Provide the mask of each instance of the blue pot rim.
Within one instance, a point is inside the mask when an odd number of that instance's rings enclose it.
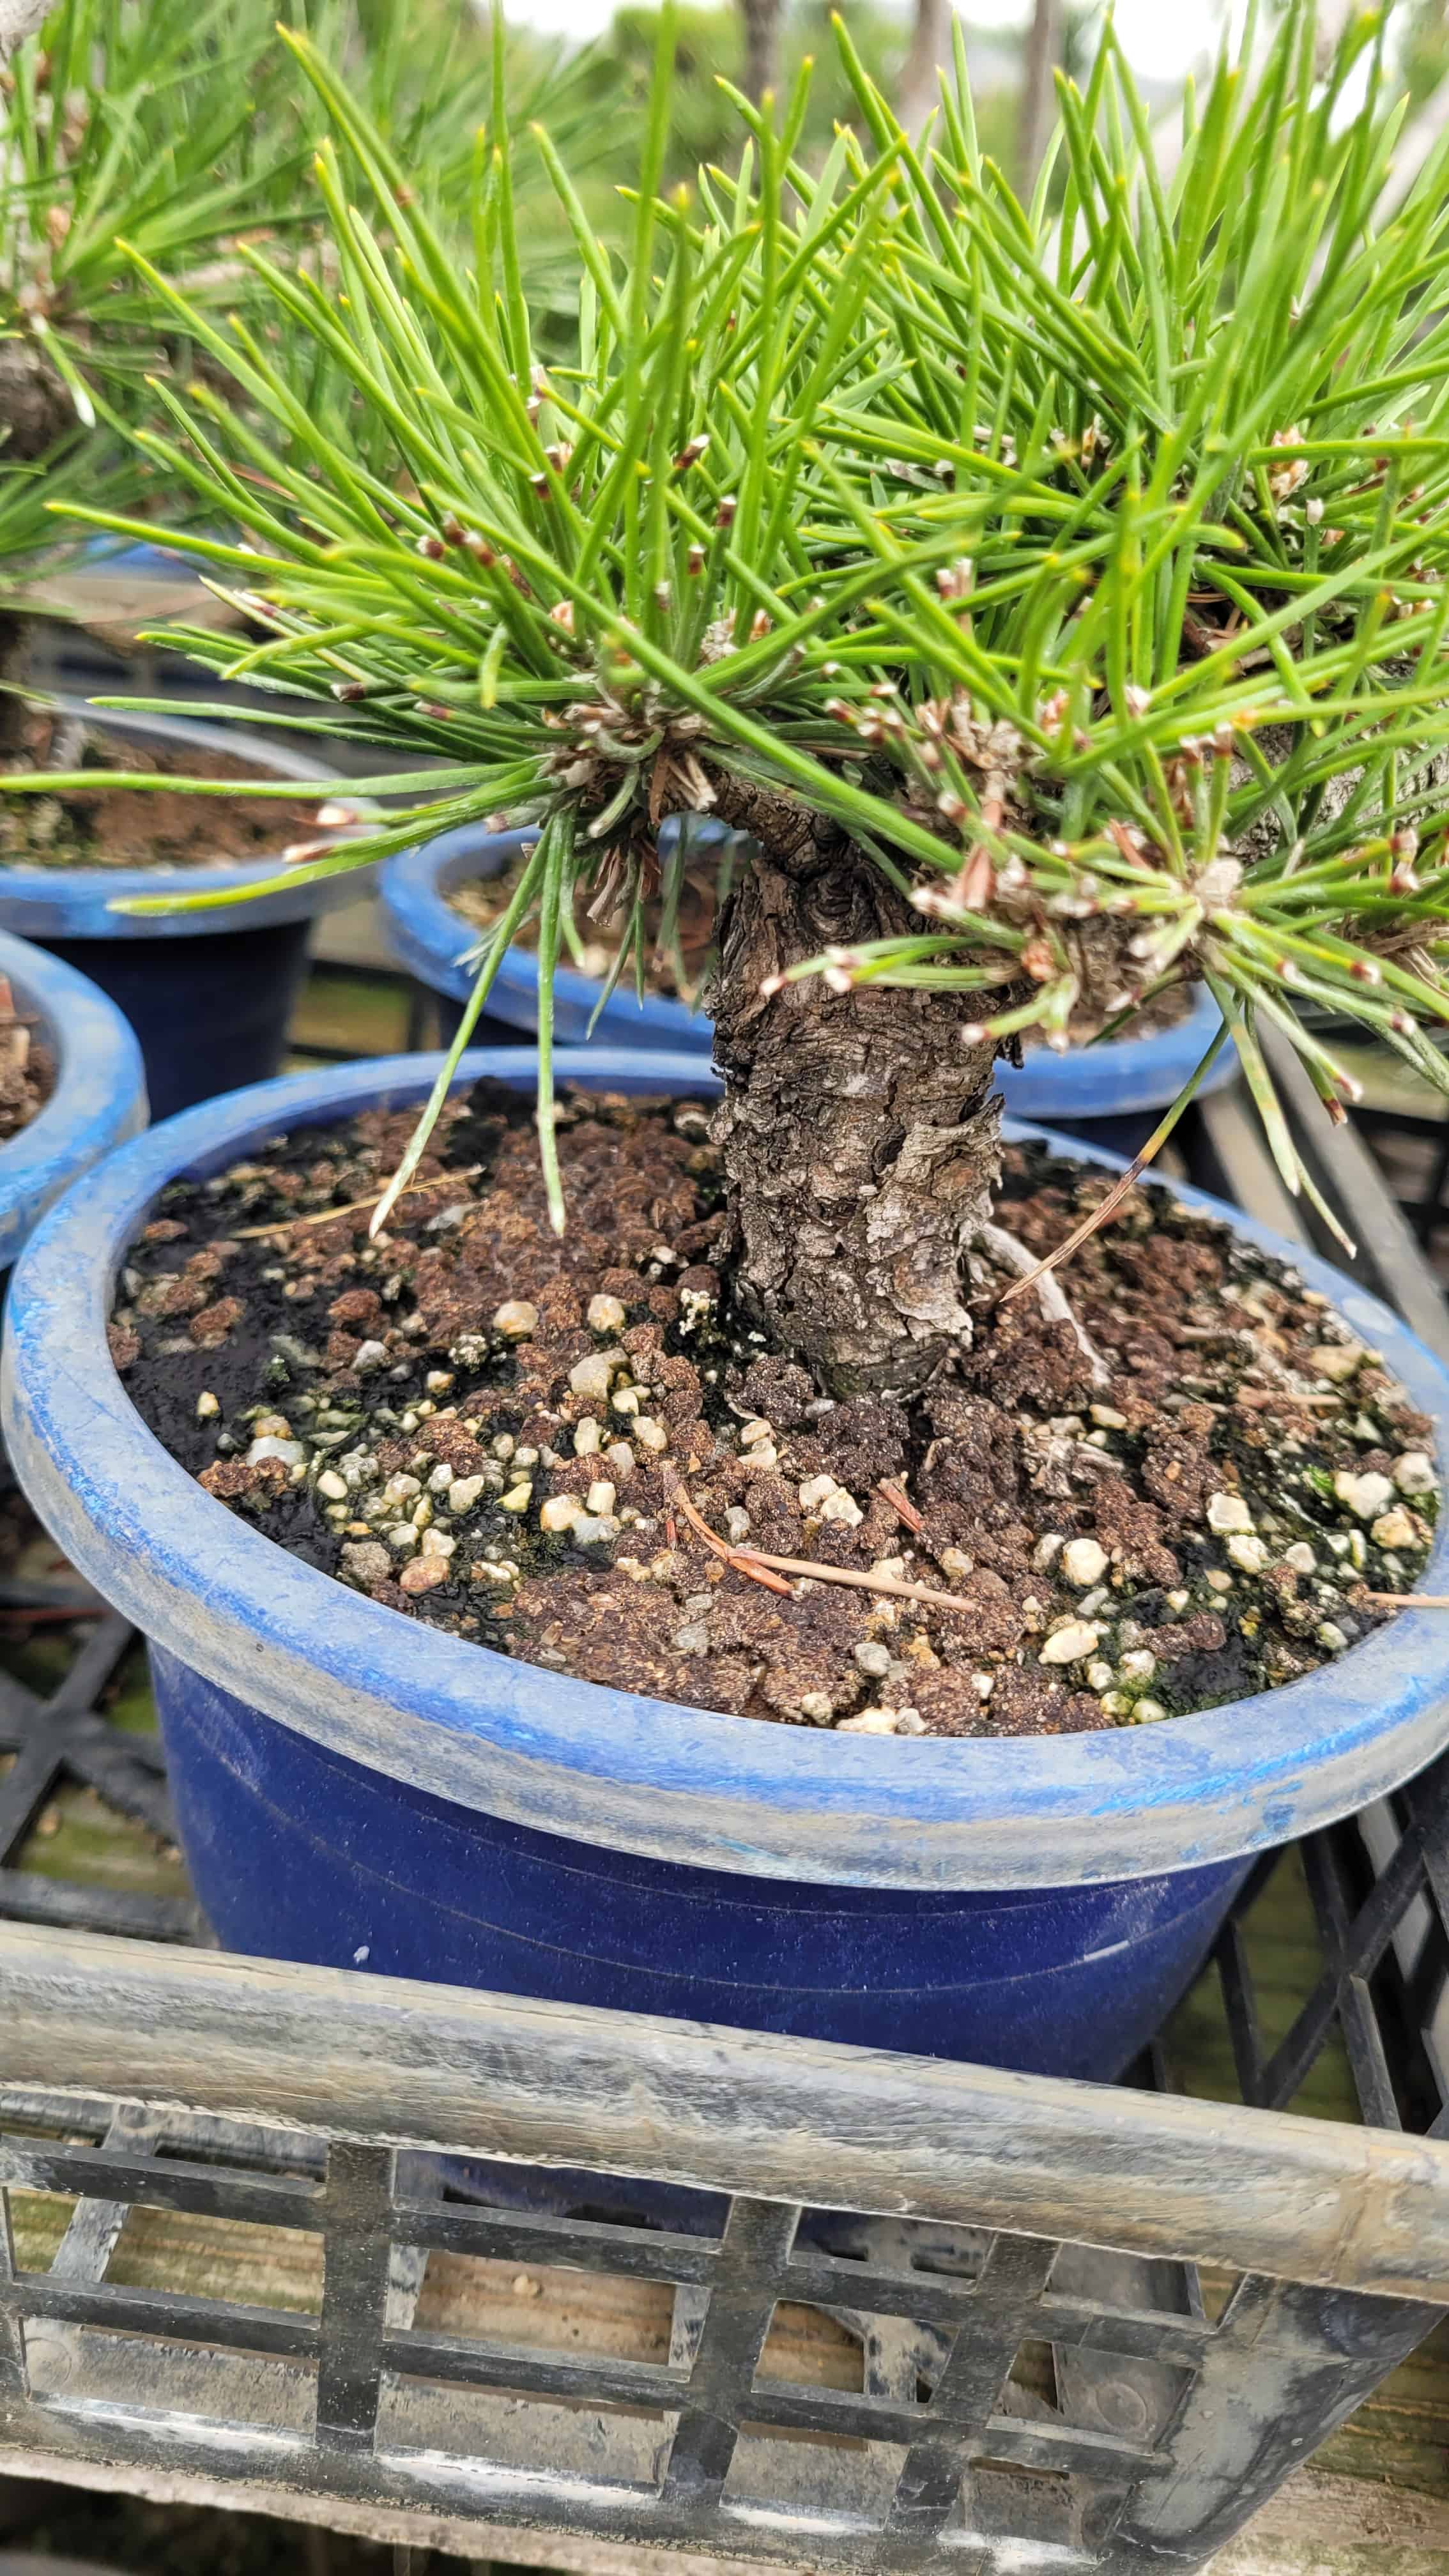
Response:
[[[118,900],[193,890],[217,893],[259,886],[279,872],[276,858],[266,858],[198,872],[159,867],[101,869],[0,867],[0,926],[34,939],[148,940],[234,933],[312,917],[357,899],[376,884],[376,864],[228,907],[191,913],[133,916],[110,909]],[[49,701],[70,715],[84,715],[94,728],[199,751],[223,752],[254,766],[259,772],[349,792],[350,783],[324,762],[287,745],[258,741],[251,726],[201,723],[182,718],[94,708],[85,700],[62,697]],[[206,799],[197,799],[199,829],[205,818]],[[360,780],[350,792],[365,795],[367,782]]]
[[[537,839],[537,827],[490,833],[480,826],[462,826],[395,855],[382,866],[379,892],[389,937],[399,961],[423,983],[457,1001],[467,1000],[476,979],[475,970],[461,962],[477,947],[479,934],[448,902],[445,888],[505,868],[521,848]],[[623,981],[600,1013],[599,1034],[604,1044],[617,1037],[623,1045],[640,1042],[709,1060],[713,1035],[712,1020],[673,997],[647,994],[642,999]],[[505,953],[490,992],[488,1009],[533,1031],[537,1027],[538,975],[536,956],[516,944]],[[567,966],[555,974],[556,1006],[586,1026],[599,1002],[602,984]]]
[[[1031,1048],[1021,1068],[999,1062],[995,1080],[1010,1113],[1029,1118],[1107,1118],[1168,1105],[1192,1074],[1220,1026],[1220,1014],[1207,989],[1199,987],[1184,1018],[1169,1027],[1059,1054],[1044,1047]],[[537,832],[525,829],[498,833],[473,825],[459,827],[391,857],[382,868],[379,892],[390,942],[399,961],[422,983],[460,1003],[470,995],[476,975],[463,961],[477,945],[477,933],[449,903],[447,890],[478,875],[501,871]],[[639,995],[623,981],[598,1014],[598,1042],[711,1056],[713,1027],[710,1017],[667,995]],[[537,1028],[538,972],[535,954],[516,944],[505,954],[490,992],[489,1011],[532,1031]],[[554,977],[560,1027],[587,1028],[600,1001],[601,983],[563,966]],[[1225,1086],[1238,1073],[1236,1051],[1229,1041],[1199,1087],[1204,1095]]]
[[[0,931],[0,975],[7,977],[18,1004],[38,1015],[40,1037],[55,1050],[58,1070],[51,1096],[28,1125],[0,1148],[0,1269],[13,1262],[31,1228],[80,1176],[114,1147],[144,1130],[148,1115],[143,1062],[138,1041],[119,1009],[80,972],[20,938]]]
[[[1449,1734],[1449,1620],[1431,1611],[1405,1613],[1333,1663],[1277,1691],[1150,1727],[1021,1742],[875,1739],[790,1729],[614,1692],[505,1657],[396,1614],[310,1568],[206,1494],[143,1425],[110,1363],[103,1332],[115,1269],[140,1220],[168,1179],[222,1169],[286,1128],[423,1099],[443,1059],[433,1055],[375,1060],[261,1084],[184,1112],[122,1150],[41,1224],[12,1282],[3,1365],[3,1429],[19,1479],[43,1519],[86,1576],[183,1662],[308,1738],[425,1791],[539,1830],[681,1863],[825,1883],[932,1889],[1042,1887],[1153,1875],[1279,1844],[1384,1794],[1434,1757]],[[1295,1268],[1325,1294],[1434,1419],[1441,1458],[1449,1455],[1449,1373],[1384,1307],[1320,1261],[1199,1192],[1174,1193]],[[696,1095],[718,1088],[698,1060],[592,1047],[559,1054],[558,1078],[638,1094]],[[535,1051],[499,1048],[465,1055],[458,1075],[532,1084]],[[1426,1590],[1449,1590],[1449,1515],[1425,1577]]]

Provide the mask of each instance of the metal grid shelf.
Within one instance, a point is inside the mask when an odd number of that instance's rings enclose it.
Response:
[[[486,2556],[490,2526],[892,2576],[937,2564],[973,2576],[1201,2566],[1449,2309],[1449,1757],[1401,1797],[1254,1873],[1215,1960],[1236,2104],[1175,2095],[1171,2042],[1110,2089],[214,1955],[184,1899],[75,1887],[20,1865],[28,1833],[63,1777],[83,1781],[153,1831],[166,1831],[165,1784],[150,1740],[117,1732],[99,1704],[130,1637],[104,1615],[51,1699],[0,1684],[0,1992],[0,2468],[143,2484],[175,2475],[276,2509],[469,2535]],[[1446,1344],[1444,1313],[1371,1170],[1349,1167],[1367,1278]],[[1250,1125],[1230,1095],[1197,1128],[1194,1171],[1279,1222]],[[1314,1961],[1287,2013],[1256,1967],[1255,1926],[1301,1869]],[[1362,2121],[1284,2119],[1335,2058],[1346,2067]],[[674,2195],[667,2224],[619,2218],[609,2176],[651,2176]],[[676,2216],[680,2187],[713,2195],[693,2233]]]

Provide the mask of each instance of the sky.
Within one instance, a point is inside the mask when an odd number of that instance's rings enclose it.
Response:
[[[1215,0],[1117,0],[1115,15],[1119,35],[1134,67],[1150,79],[1170,79],[1181,76],[1213,39],[1223,15]],[[508,16],[546,31],[582,38],[601,31],[612,19],[614,0],[508,0]],[[981,28],[1019,28],[1029,13],[1027,0],[972,0],[966,15]]]

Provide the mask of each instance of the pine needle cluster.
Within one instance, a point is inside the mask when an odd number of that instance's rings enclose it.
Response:
[[[795,963],[790,974],[979,992],[968,1039],[998,1046],[1032,1028],[1055,1046],[1118,1031],[1176,982],[1206,980],[1294,1187],[1302,1177],[1258,1041],[1265,1024],[1290,1038],[1332,1114],[1355,1089],[1321,1031],[1325,1014],[1354,1019],[1442,1089],[1449,901],[1449,317],[1444,298],[1449,142],[1401,189],[1382,12],[1358,16],[1325,61],[1307,0],[1294,0],[1255,79],[1225,54],[1199,96],[1189,89],[1170,173],[1110,28],[1084,87],[1060,83],[1060,126],[1029,205],[979,147],[963,59],[917,145],[836,31],[857,111],[821,162],[802,155],[808,72],[778,111],[737,98],[739,165],[667,194],[668,13],[625,256],[602,243],[547,133],[533,138],[573,237],[579,284],[578,346],[565,363],[541,358],[524,281],[517,159],[500,93],[473,171],[467,254],[414,203],[413,175],[304,36],[287,39],[328,116],[317,168],[336,280],[245,250],[271,325],[216,319],[142,239],[132,275],[208,361],[189,386],[158,385],[174,434],[142,439],[149,461],[220,533],[185,540],[265,638],[186,637],[198,660],[276,693],[274,716],[403,752],[377,787],[397,808],[347,849],[298,858],[318,874],[492,814],[539,826],[532,857],[483,962],[465,1037],[506,944],[533,911],[545,998],[580,879],[597,880],[628,916],[616,972],[640,971],[661,816],[753,800],[762,830],[823,814],[914,899],[918,931]],[[367,439],[310,416],[300,388],[319,351],[347,382]]]

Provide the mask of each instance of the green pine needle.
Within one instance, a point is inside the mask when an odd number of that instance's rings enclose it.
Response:
[[[661,813],[739,809],[744,788],[829,817],[917,900],[922,934],[797,964],[832,981],[982,989],[981,1042],[1033,1025],[1059,1047],[1118,1026],[1168,985],[1205,976],[1233,1033],[1290,1187],[1302,1179],[1254,1031],[1260,1017],[1289,1034],[1328,1103],[1352,1091],[1314,1022],[1346,1017],[1421,1063],[1448,1014],[1449,404],[1449,139],[1396,198],[1389,173],[1400,108],[1385,86],[1380,14],[1361,13],[1315,79],[1309,0],[1289,0],[1256,83],[1221,62],[1169,176],[1152,166],[1149,123],[1110,25],[1086,91],[1062,82],[1053,181],[1024,209],[977,147],[963,68],[920,152],[839,36],[860,117],[816,168],[797,149],[801,99],[780,126],[742,103],[739,172],[703,175],[693,201],[662,194],[671,13],[666,7],[629,257],[602,241],[551,140],[475,156],[469,259],[422,202],[399,209],[397,158],[306,35],[288,41],[332,128],[320,165],[344,297],[295,272],[278,246],[246,250],[250,321],[223,325],[139,249],[132,274],[207,354],[210,383],[169,399],[172,464],[213,533],[180,538],[267,632],[246,669],[305,725],[448,760],[454,778],[410,807],[415,836],[490,810],[539,825],[540,1054],[549,1055],[548,986],[576,881],[608,871],[634,946]],[[568,356],[541,360],[521,263],[525,170],[548,179],[573,248],[581,330]],[[223,672],[236,645],[192,631],[186,649]],[[319,367],[344,398],[308,405]],[[134,532],[103,505],[89,522]]]

